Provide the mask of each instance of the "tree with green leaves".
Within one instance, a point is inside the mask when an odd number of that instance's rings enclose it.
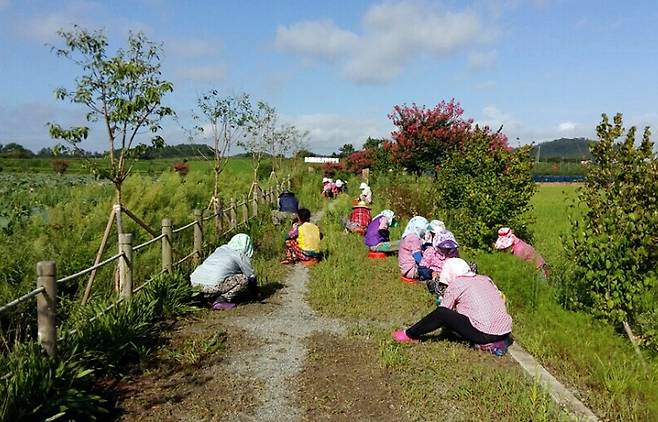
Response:
[[[258,101],[249,120],[248,129],[248,135],[238,142],[238,145],[245,149],[250,155],[252,162],[253,177],[252,182],[252,186],[250,190],[250,195],[257,183],[258,173],[262,160],[264,154],[273,149],[277,139],[276,132],[278,115],[277,114],[275,108],[263,101]]]
[[[252,108],[249,95],[245,93],[237,96],[222,96],[218,90],[212,89],[201,95],[197,99],[197,110],[193,111],[193,118],[195,122],[194,130],[189,139],[193,142],[197,137],[201,137],[213,158],[209,158],[205,151],[199,150],[200,155],[208,160],[213,159],[214,182],[213,192],[209,208],[216,209],[219,203],[219,186],[220,176],[226,165],[231,148],[236,142],[240,142],[247,134],[249,123],[252,117]]]
[[[345,158],[349,156],[356,151],[353,145],[354,144],[344,144],[343,146],[339,148],[338,155],[341,158]]]
[[[162,78],[160,68],[161,45],[152,42],[142,33],[129,33],[127,48],[120,48],[110,56],[107,38],[103,31],[89,31],[76,26],[72,31],[58,31],[65,46],[52,48],[56,55],[68,59],[80,68],[82,74],[76,78],[72,89],[58,88],[55,92],[57,98],[82,105],[87,108],[86,119],[91,124],[100,122],[106,131],[108,144],[108,160],[89,160],[88,164],[95,176],[109,179],[114,184],[117,196],[117,203],[122,204],[121,187],[131,170],[130,161],[149,147],[157,148],[164,145],[164,139],[160,136],[161,122],[164,117],[173,115],[174,111],[162,103],[163,97],[173,90],[173,84]],[[80,144],[89,135],[89,126],[65,128],[51,121],[48,125],[51,137],[63,141],[64,145],[57,145],[56,150],[60,151],[66,148],[81,151]]]
[[[438,169],[436,180],[437,202],[440,214],[459,236],[460,243],[469,247],[483,249],[490,249],[496,237],[497,230],[502,226],[512,227],[515,232],[527,238],[530,219],[531,199],[536,189],[536,185],[531,176],[532,161],[528,153],[530,147],[526,146],[513,151],[499,142],[504,135],[499,132],[493,133],[487,128],[476,127],[466,135],[468,135],[464,142],[448,157]]]
[[[160,134],[162,118],[175,114],[171,107],[163,105],[163,97],[173,90],[173,84],[162,78],[160,67],[161,45],[152,42],[142,33],[129,33],[127,47],[117,49],[113,55],[109,48],[107,38],[103,31],[90,31],[74,25],[73,31],[58,31],[64,43],[61,47],[52,46],[52,51],[58,56],[69,60],[78,67],[81,73],[75,80],[72,89],[58,88],[55,92],[57,99],[82,105],[87,109],[86,120],[91,124],[101,123],[107,135],[108,154],[106,160],[87,160],[86,164],[95,176],[108,179],[113,183],[116,193],[116,202],[110,214],[106,228],[95,262],[100,260],[115,218],[119,235],[123,232],[121,216],[124,212],[153,235],[158,234],[123,206],[122,185],[130,173],[132,161],[147,149],[162,147],[165,143]],[[55,147],[56,152],[68,151],[81,152],[80,143],[89,136],[90,126],[63,127],[51,121],[48,125],[51,137],[64,142]],[[82,301],[87,302],[95,274],[92,272]]]
[[[567,298],[571,303],[586,307],[595,315],[606,319],[618,325],[626,322],[639,328],[642,342],[658,351],[658,333],[656,329],[658,318],[655,308],[658,298],[658,163],[654,150],[654,144],[651,140],[649,128],[645,128],[640,142],[636,144],[637,129],[633,126],[627,130],[623,126],[622,114],[615,115],[612,122],[605,113],[597,128],[598,142],[592,144],[591,149],[593,160],[588,166],[584,188],[580,192],[580,201],[587,206],[583,216],[575,216],[571,219],[572,239],[567,248],[574,265],[571,280],[571,295]]]
[[[275,128],[272,139],[269,145],[268,153],[271,155],[273,162],[272,172],[269,178],[276,177],[277,172],[282,169],[284,158],[290,154],[295,152],[305,145],[305,139],[309,132],[301,130],[293,125],[284,124]]]

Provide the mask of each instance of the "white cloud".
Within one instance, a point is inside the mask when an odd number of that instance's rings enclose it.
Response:
[[[190,65],[183,67],[176,70],[176,75],[181,78],[192,81],[199,82],[220,82],[224,80],[226,76],[226,66],[222,65]]]
[[[571,132],[575,130],[577,126],[576,123],[570,121],[566,121],[561,123],[558,125],[558,131],[561,132]]]
[[[512,115],[504,112],[495,107],[490,105],[485,107],[482,113],[484,118],[476,123],[481,125],[488,126],[493,130],[498,130],[502,124],[503,128],[503,132],[506,133],[510,131],[515,131],[521,128],[522,126],[521,122],[513,117]]]
[[[497,58],[497,52],[494,50],[485,52],[480,51],[476,51],[469,53],[468,58],[469,66],[473,69],[479,69],[490,68],[494,66],[496,62]]]
[[[419,1],[398,1],[379,4],[370,7],[362,19],[360,35],[341,28],[330,20],[307,21],[277,28],[275,46],[282,50],[298,54],[306,59],[319,59],[331,62],[336,61],[343,76],[358,83],[377,83],[384,82],[398,75],[405,65],[420,57],[426,56],[442,59],[458,53],[462,49],[468,49],[474,46],[493,41],[497,31],[485,23],[478,15],[471,11],[452,12],[441,9],[432,3]],[[491,53],[479,59],[495,60],[495,51],[492,59]]]
[[[280,49],[300,54],[310,58],[317,58],[327,60],[332,60],[351,49],[354,44],[358,41],[358,37],[351,32],[340,29],[335,23],[330,20],[322,20],[318,21],[305,21],[293,24],[288,27],[279,25],[276,31],[275,46]]]
[[[293,116],[281,116],[282,121],[293,125],[301,129],[309,131],[308,142],[309,150],[319,153],[328,154],[337,151],[340,146],[351,142],[358,149],[368,137],[388,137],[392,127],[386,126],[387,122],[361,117],[319,113]]]

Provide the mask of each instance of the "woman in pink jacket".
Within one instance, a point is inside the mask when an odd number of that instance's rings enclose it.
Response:
[[[525,261],[533,262],[538,270],[542,271],[543,275],[548,277],[548,273],[546,263],[544,259],[531,245],[517,237],[510,228],[504,227],[498,230],[498,238],[495,244],[495,249],[502,251],[509,252]]]
[[[457,258],[450,258],[445,263],[439,279],[439,283],[447,286],[439,306],[411,327],[405,330],[399,330],[392,333],[394,340],[400,343],[416,341],[423,335],[442,327],[446,328],[457,333],[462,338],[472,343],[476,348],[489,351],[500,356],[506,352],[512,327],[512,319],[507,311],[503,296],[491,279],[485,276],[475,274],[464,260]]]

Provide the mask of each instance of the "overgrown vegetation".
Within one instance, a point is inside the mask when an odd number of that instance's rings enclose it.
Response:
[[[658,263],[658,165],[648,127],[644,131],[641,142],[636,147],[636,128],[624,129],[621,113],[616,115],[611,123],[604,113],[601,124],[597,127],[598,141],[592,145],[593,162],[589,166],[584,188],[580,194],[580,201],[588,206],[584,215],[572,219],[572,240],[569,244],[569,252],[573,265],[573,276],[566,279],[570,284],[569,304],[585,307],[596,316],[604,318],[617,325],[625,321],[640,326],[644,343],[658,353],[657,319],[655,309],[658,302],[658,277],[656,270]]]
[[[157,338],[156,322],[188,312],[192,290],[186,276],[179,274],[164,275],[157,278],[130,302],[121,304],[106,312],[102,312],[110,302],[78,307],[61,329],[65,334],[60,346],[58,359],[49,358],[34,342],[19,344],[8,353],[0,355],[0,366],[6,376],[0,379],[0,395],[3,399],[0,409],[0,420],[22,421],[55,419],[72,420],[91,420],[108,413],[112,405],[103,395],[103,387],[97,382],[103,377],[122,373],[128,369],[126,363],[136,363],[149,352]]]
[[[512,227],[517,234],[528,240],[528,226],[531,207],[529,201],[537,188],[530,175],[532,164],[528,155],[528,147],[512,150],[497,145],[496,139],[499,135],[491,133],[488,129],[475,128],[464,142],[443,162],[436,178],[436,200],[440,215],[446,219],[453,231],[457,233],[463,245],[479,249],[490,249],[497,235],[497,228],[504,226]]]

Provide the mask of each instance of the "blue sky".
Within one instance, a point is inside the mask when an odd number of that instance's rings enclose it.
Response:
[[[0,144],[15,140],[35,150],[52,144],[44,124],[52,120],[66,124],[83,124],[84,110],[55,100],[53,90],[59,86],[71,86],[78,69],[52,54],[45,44],[57,42],[56,30],[77,24],[92,29],[105,28],[113,47],[122,46],[130,29],[144,31],[151,40],[164,42],[163,75],[175,83],[175,90],[167,100],[185,121],[198,94],[213,87],[227,94],[248,93],[275,106],[283,121],[310,131],[309,148],[320,153],[330,153],[346,142],[359,146],[367,136],[388,136],[392,127],[387,115],[396,104],[413,102],[430,105],[452,97],[461,102],[466,116],[494,127],[503,126],[513,145],[554,139],[560,137],[592,136],[602,113],[624,112],[627,124],[658,126],[658,84],[654,78],[658,64],[658,37],[653,30],[658,18],[658,6],[655,2],[569,1],[565,0],[433,1],[217,1],[133,0],[107,2],[0,0]],[[95,130],[82,147],[92,150],[106,149],[101,131]],[[169,143],[182,142],[181,131],[170,121],[163,134]]]

